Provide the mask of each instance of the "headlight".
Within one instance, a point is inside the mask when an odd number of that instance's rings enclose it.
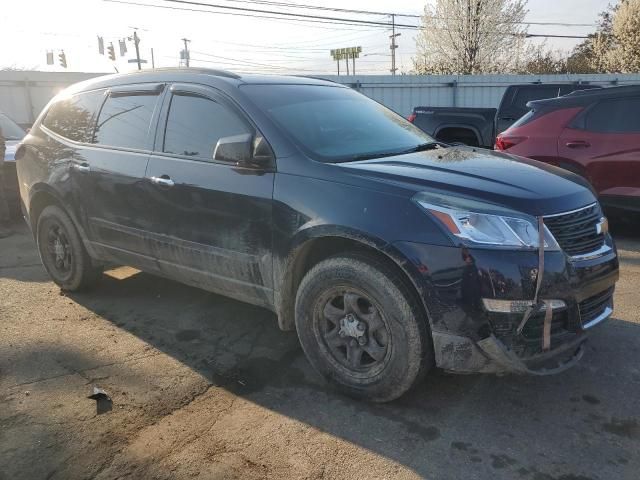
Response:
[[[539,236],[537,224],[534,218],[519,217],[474,211],[467,209],[448,206],[435,205],[426,201],[419,195],[413,198],[420,206],[435,216],[446,228],[451,234],[466,241],[466,243],[484,246],[524,249],[537,249],[539,245]],[[560,250],[559,246],[545,225],[544,238],[545,250]],[[477,206],[477,202],[472,202]]]

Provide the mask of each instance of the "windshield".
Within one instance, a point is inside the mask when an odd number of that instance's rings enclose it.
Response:
[[[260,108],[276,123],[301,147],[314,158],[327,162],[337,162],[379,157],[405,152],[435,141],[431,137],[392,111],[365,96],[350,89],[330,86],[296,85],[242,85],[243,89],[253,102]]]
[[[27,133],[19,126],[5,115],[0,113],[0,132],[4,136],[5,140],[21,140]]]

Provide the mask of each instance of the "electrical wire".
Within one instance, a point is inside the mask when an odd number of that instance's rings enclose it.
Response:
[[[387,29],[393,25],[388,22],[384,22],[346,18],[332,17],[285,12],[229,6],[199,2],[188,0],[162,0],[162,1],[189,5],[204,6],[212,8],[235,10],[232,12],[224,12],[212,10],[199,9],[140,3],[133,2],[126,0],[103,0],[104,2],[134,5],[145,7],[158,8],[163,8],[186,11],[194,11],[215,14],[224,14],[255,18],[261,18],[312,23],[320,23],[336,25],[367,26],[383,27]],[[522,36],[526,38],[560,38],[585,39],[589,36],[581,35],[561,35],[529,33],[525,34],[512,33],[513,36]],[[394,23],[395,27],[401,29],[406,29],[419,30],[422,26],[416,25]],[[269,14],[280,15],[276,17],[263,14]]]

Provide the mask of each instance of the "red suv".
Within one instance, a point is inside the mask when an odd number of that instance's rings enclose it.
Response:
[[[531,110],[512,126],[497,137],[495,148],[513,154],[527,157],[561,167],[583,176],[592,184],[604,205],[617,210],[640,212],[640,86],[625,86],[602,89],[577,91],[562,97],[529,102],[527,105]]]

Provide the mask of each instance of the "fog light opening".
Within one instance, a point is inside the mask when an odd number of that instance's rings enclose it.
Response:
[[[529,300],[508,300],[488,299],[482,299],[485,310],[495,313],[524,313],[529,307],[533,305],[533,302]],[[556,310],[566,308],[566,304],[563,300],[555,299],[550,300],[546,300],[550,303],[552,310]],[[540,311],[546,311],[546,304],[541,304]]]

